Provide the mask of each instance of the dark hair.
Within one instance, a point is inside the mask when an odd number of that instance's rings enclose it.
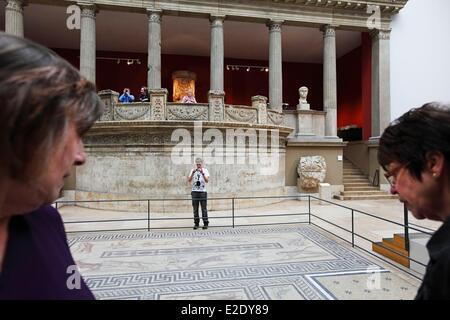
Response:
[[[28,178],[31,173],[38,174],[39,166],[46,162],[53,146],[64,133],[71,121],[75,123],[79,135],[82,136],[100,116],[103,110],[103,106],[96,92],[95,85],[83,78],[75,68],[52,51],[31,41],[0,32],[0,100],[2,104],[0,111],[0,148],[2,155],[0,159],[0,179],[6,172],[12,178]]]
[[[443,154],[448,168],[450,161],[450,105],[441,104],[436,102],[432,102],[424,105],[419,108],[412,109],[404,114],[399,118],[391,123],[381,136],[378,154],[378,160],[380,164],[385,170],[389,164],[395,161],[406,167],[412,175],[421,181],[421,172],[425,169],[427,154],[434,152],[439,152]]]

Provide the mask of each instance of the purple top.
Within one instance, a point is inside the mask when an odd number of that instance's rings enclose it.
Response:
[[[3,265],[0,275],[0,299],[59,299],[64,300],[75,299],[86,300],[95,298],[81,277],[76,273],[75,264],[67,243],[67,239],[62,219],[57,210],[47,204],[31,213],[15,216],[10,219],[8,237]]]

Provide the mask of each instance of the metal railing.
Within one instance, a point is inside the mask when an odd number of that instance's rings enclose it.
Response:
[[[229,227],[271,225],[308,223],[317,227],[352,245],[352,247],[360,249],[398,268],[400,267],[357,244],[356,239],[360,239],[370,242],[373,246],[376,242],[361,234],[356,231],[355,220],[355,214],[358,214],[389,223],[404,229],[405,246],[408,256],[403,254],[385,246],[383,248],[410,261],[426,266],[425,264],[410,257],[409,254],[409,230],[413,230],[417,232],[431,236],[433,232],[428,232],[423,230],[434,231],[428,228],[408,223],[406,205],[404,208],[404,224],[353,208],[348,207],[328,200],[322,199],[312,195],[306,195],[300,194],[291,196],[271,196],[249,197],[215,198],[208,198],[208,202],[219,200],[230,201],[230,214],[219,216],[209,216],[207,220],[224,219],[231,219],[231,223],[227,225],[222,225],[214,224],[214,227]],[[188,220],[193,221],[192,213],[189,213],[188,217],[152,217],[151,204],[162,201],[168,201],[172,202],[179,201],[191,201],[191,197],[183,199],[152,199],[106,200],[56,201],[55,203],[56,209],[62,204],[74,205],[84,203],[138,202],[146,202],[147,206],[147,214],[146,218],[113,219],[70,221],[65,221],[65,224],[77,224],[94,223],[117,222],[146,221],[146,228],[96,230],[68,231],[68,233],[81,232],[102,232],[113,231],[146,230],[192,228],[192,226],[164,227],[160,227],[152,228],[152,221]],[[274,214],[250,214],[241,215],[237,214],[236,202],[243,200],[268,199],[287,200],[291,199],[298,200],[307,198],[307,212],[282,213]],[[325,203],[348,210],[351,218],[351,226],[350,230],[324,218],[313,212],[311,204],[312,199],[318,201],[322,204]],[[298,217],[301,216],[308,216],[307,221],[301,221],[279,222],[242,224],[238,224],[237,220],[244,218],[285,217]],[[312,217],[351,234],[351,241],[348,240],[329,230],[324,228],[313,221]],[[411,273],[403,269],[400,269],[419,279],[417,275]]]

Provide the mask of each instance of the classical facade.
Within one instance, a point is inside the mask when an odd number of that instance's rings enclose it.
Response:
[[[151,94],[150,106],[119,106],[107,93],[105,99],[112,101],[108,110],[102,121],[124,121],[128,120],[169,121],[199,120],[217,122],[230,121],[252,123],[246,116],[254,114],[254,124],[261,125],[273,124],[282,128],[285,144],[282,148],[286,156],[282,167],[283,179],[276,182],[276,188],[286,185],[296,185],[296,167],[301,156],[320,155],[326,160],[328,170],[326,182],[333,184],[335,193],[342,189],[342,161],[343,149],[347,144],[337,137],[337,42],[336,30],[348,30],[371,33],[371,138],[369,144],[376,149],[377,139],[390,121],[390,29],[392,17],[402,9],[408,0],[393,1],[389,0],[296,0],[247,1],[189,0],[184,1],[156,0],[151,1],[143,0],[87,0],[75,2],[81,9],[79,56],[81,73],[89,80],[96,82],[96,15],[103,10],[112,10],[123,12],[138,12],[147,14],[148,27],[147,84]],[[209,20],[210,26],[210,75],[208,104],[199,104],[187,114],[182,106],[167,103],[167,94],[162,87],[161,77],[162,71],[162,41],[161,26],[165,16],[192,16]],[[224,73],[226,69],[224,63],[224,32],[228,21],[244,21],[265,25],[269,40],[268,79],[268,98],[261,95],[252,97],[252,106],[242,112],[235,106],[225,106]],[[314,90],[323,90],[322,110],[296,110],[282,113],[283,98],[282,35],[284,26],[298,26],[314,28],[321,31],[323,36],[323,68],[322,87]],[[74,1],[6,0],[5,19],[5,32],[24,36],[24,6],[33,3],[43,3],[57,6],[72,5]],[[380,168],[372,164],[367,173],[370,177]],[[108,125],[103,123],[95,127],[93,132],[97,134]],[[95,137],[88,137],[87,143],[95,141]],[[293,128],[293,132],[286,131],[285,127]],[[110,132],[123,132],[119,128]],[[83,182],[86,177],[80,177]]]

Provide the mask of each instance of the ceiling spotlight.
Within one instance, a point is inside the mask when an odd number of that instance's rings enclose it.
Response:
[[[227,65],[226,68],[226,70],[230,70],[229,65]]]
[[[120,64],[120,59],[117,59],[117,64]]]
[[[268,72],[270,70],[267,68],[265,68],[265,72]]]
[[[250,71],[250,67],[247,67],[246,71],[249,72]]]
[[[127,62],[128,65],[130,65],[134,63],[134,60],[130,59],[128,59]]]

